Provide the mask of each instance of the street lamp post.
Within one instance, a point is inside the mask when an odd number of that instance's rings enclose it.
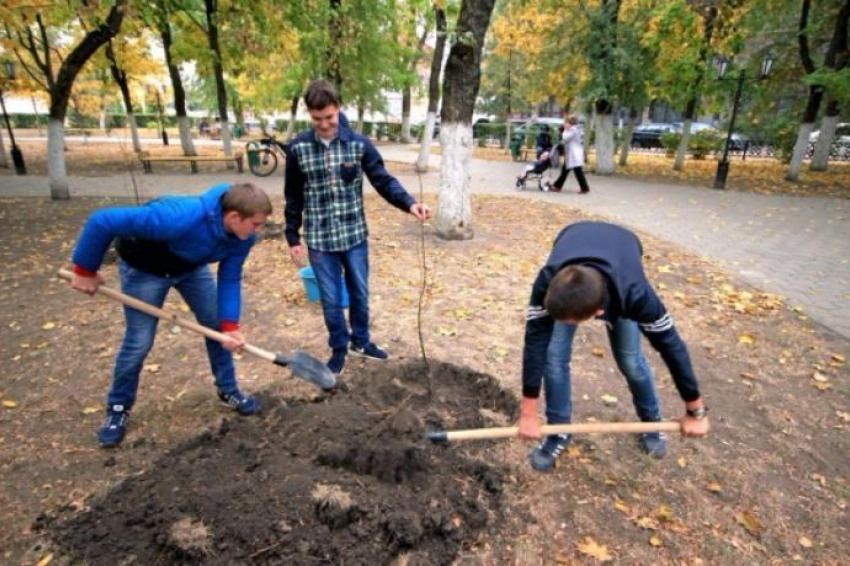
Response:
[[[27,173],[23,155],[20,149],[16,144],[13,131],[11,125],[6,109],[2,86],[0,86],[0,104],[9,136],[11,145],[11,154],[15,169],[17,175],[25,175]],[[15,80],[15,73],[14,64],[10,61],[4,61],[4,67],[6,76],[9,81]]]
[[[737,79],[726,79],[725,75],[728,68],[729,60],[724,58],[718,62],[718,80],[737,80],[737,86],[734,98],[732,113],[730,120],[722,158],[718,163],[716,175],[713,186],[716,189],[725,189],[729,168],[729,163],[728,156],[736,118],[744,83],[747,79],[748,80],[742,68]],[[762,62],[759,76],[749,80],[763,80],[767,78],[770,73],[773,64],[773,60],[768,54]]]

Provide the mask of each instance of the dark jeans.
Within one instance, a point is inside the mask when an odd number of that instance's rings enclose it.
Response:
[[[369,327],[368,280],[369,271],[368,258],[368,244],[366,240],[343,252],[326,252],[309,248],[309,259],[314,271],[320,292],[325,323],[329,333],[329,346],[334,350],[347,350],[350,340],[357,345],[366,345],[370,340]],[[349,316],[351,333],[348,329],[342,304],[341,276],[343,272],[350,299]]]
[[[180,276],[163,278],[134,268],[122,261],[119,266],[122,291],[126,294],[161,308],[170,289],[177,289],[201,325],[214,329],[219,329],[216,282],[208,266],[204,265]],[[145,359],[153,345],[159,318],[125,306],[126,331],[116,362],[112,384],[107,399],[108,406],[121,405],[128,409],[135,403],[140,374]],[[237,385],[232,355],[217,341],[205,339],[206,349],[217,387],[226,393],[235,392]]]
[[[590,190],[586,179],[584,175],[582,166],[575,167],[571,169],[567,169],[565,165],[563,165],[559,176],[552,186],[558,189],[562,189],[571,170],[574,172],[582,192],[587,192]]]

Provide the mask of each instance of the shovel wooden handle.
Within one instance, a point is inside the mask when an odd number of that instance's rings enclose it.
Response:
[[[660,422],[622,422],[543,425],[541,429],[543,435],[560,434],[616,433],[681,432],[680,424],[676,421],[664,421]],[[441,443],[456,440],[497,439],[517,437],[518,433],[518,427],[495,427],[486,428],[436,432],[426,434],[426,438],[436,443]]]
[[[230,336],[204,326],[192,321],[181,318],[175,314],[171,313],[140,300],[103,285],[100,285],[97,292],[110,298],[142,312],[173,323],[181,327],[222,343],[232,340]],[[272,362],[276,361],[276,354],[250,344],[244,344],[243,350],[249,353]],[[59,277],[71,281],[73,274],[69,271],[61,268],[58,272]]]

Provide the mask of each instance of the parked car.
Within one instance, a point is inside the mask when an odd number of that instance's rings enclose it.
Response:
[[[518,126],[512,131],[512,140],[525,139],[528,134],[534,139],[540,130],[541,126],[545,124],[549,127],[550,134],[554,141],[557,136],[558,128],[564,124],[564,118],[554,117],[540,117],[530,120]]]
[[[834,155],[847,156],[850,152],[850,123],[838,123],[836,126],[834,141],[830,153]],[[814,146],[818,140],[820,135],[820,130],[815,130],[809,135],[810,152],[814,151]]]
[[[637,126],[633,131],[631,141],[632,146],[636,146],[644,148],[658,148],[662,147],[661,140],[661,135],[668,132],[681,132],[681,128],[675,124],[669,123],[648,123]]]

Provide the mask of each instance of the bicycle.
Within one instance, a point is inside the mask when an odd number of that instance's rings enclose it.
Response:
[[[249,167],[252,173],[259,177],[266,177],[274,173],[277,167],[279,153],[284,160],[285,157],[286,144],[277,140],[273,135],[267,138],[263,138],[258,141],[251,141],[246,144],[246,151],[248,158]]]

